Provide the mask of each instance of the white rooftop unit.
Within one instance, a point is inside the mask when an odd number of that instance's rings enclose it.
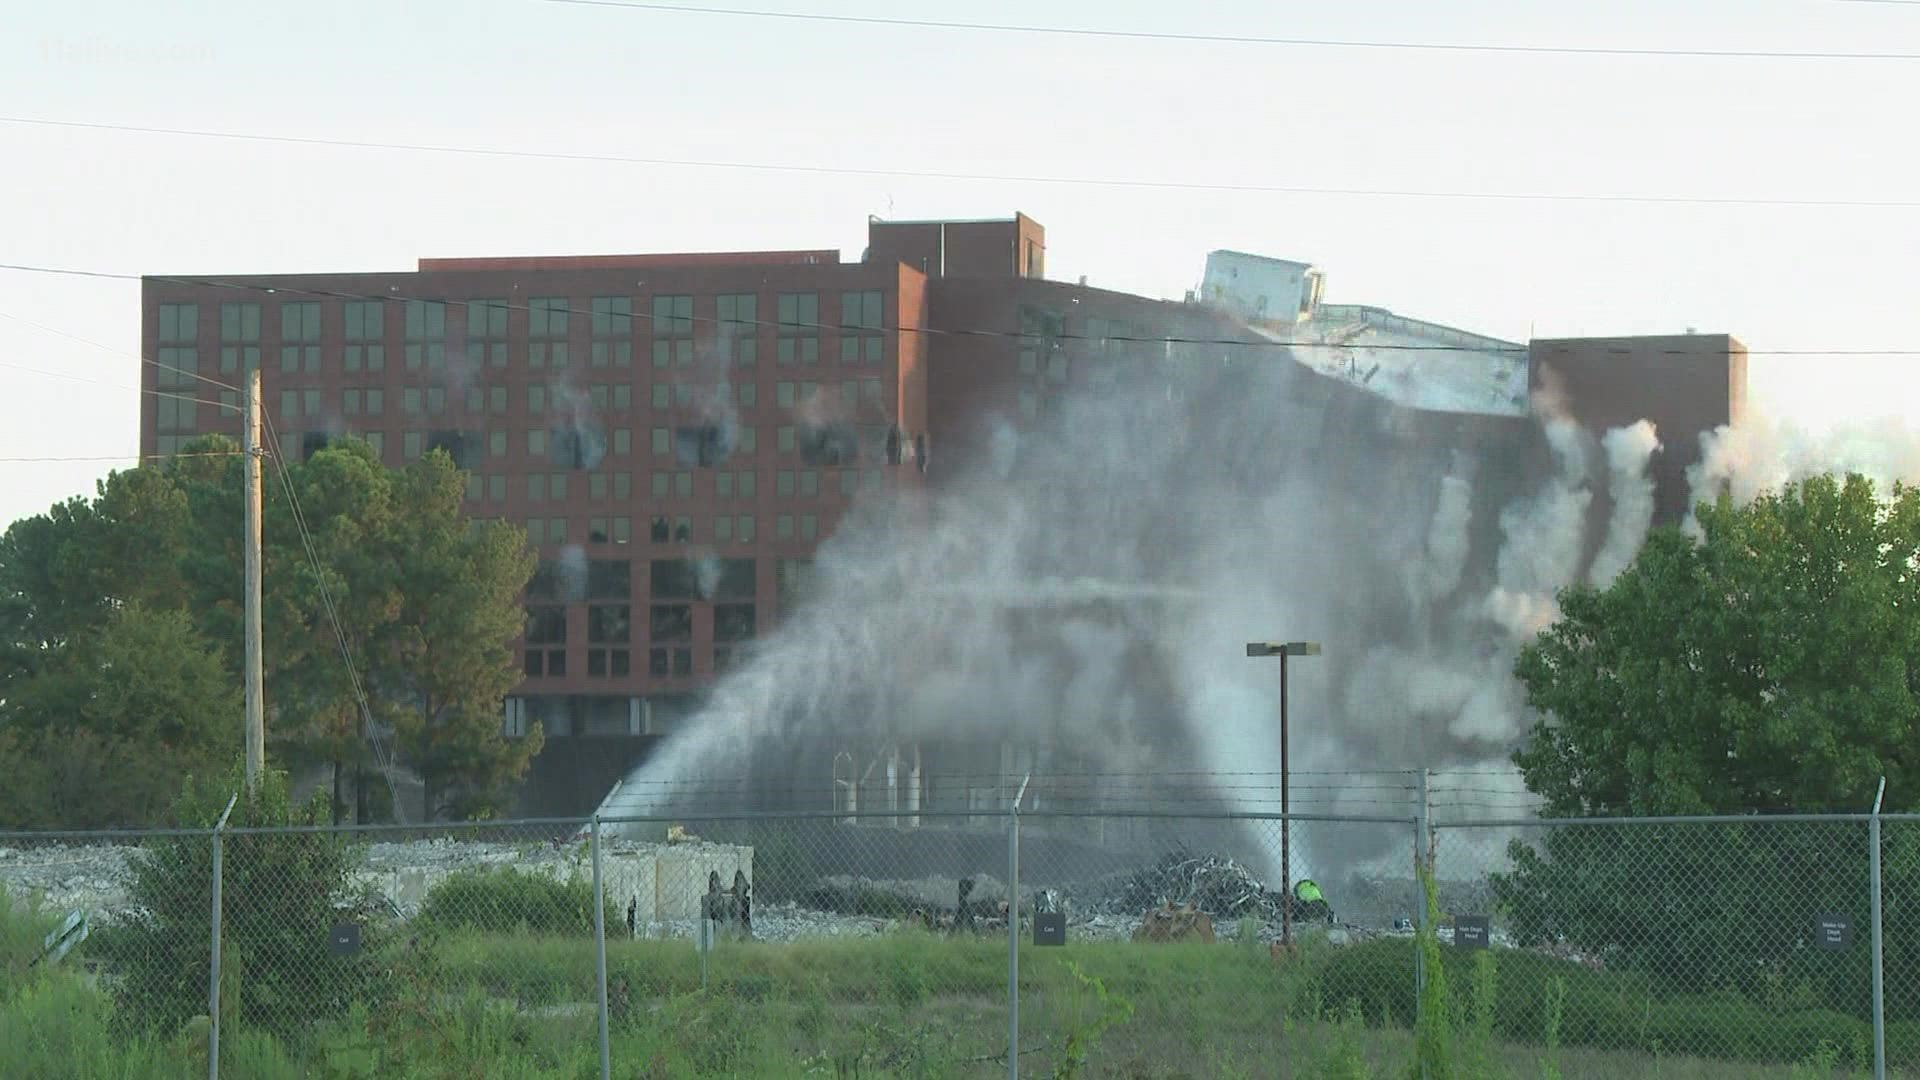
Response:
[[[1201,292],[1202,302],[1246,322],[1294,324],[1310,317],[1318,304],[1323,286],[1323,273],[1310,264],[1218,249],[1208,254]]]

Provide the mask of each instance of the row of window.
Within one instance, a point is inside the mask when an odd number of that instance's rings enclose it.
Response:
[[[886,463],[898,465],[900,440],[895,434],[840,425],[821,428],[777,428],[777,453],[798,455],[807,466],[842,470],[842,489],[850,495],[855,466],[877,466],[883,449]],[[607,457],[624,458],[632,455],[632,430],[623,428],[607,432],[588,429],[534,429],[525,433],[526,457],[574,472],[586,472],[588,489],[598,498],[605,493],[608,473],[600,470]],[[705,426],[651,429],[650,449],[655,456],[702,468],[723,465],[737,453],[752,455],[759,451],[755,429],[744,427],[729,430]],[[507,458],[512,447],[508,430],[415,430],[401,432],[401,458],[412,462],[432,450],[443,450],[462,469],[479,475],[489,461]],[[180,395],[162,395],[156,400],[157,428],[176,448],[199,432],[199,401]],[[756,472],[753,468],[714,469],[713,495],[722,498],[753,498],[757,493]],[[287,431],[282,434],[282,454],[289,460],[304,460],[325,447],[333,437],[324,431]],[[790,495],[788,475],[800,493],[809,493],[817,484],[807,468],[776,473],[777,493]],[[351,431],[348,435],[366,442],[380,458],[385,456],[385,431]],[[693,472],[683,471],[672,481],[674,493],[691,493]],[[665,496],[668,472],[655,471],[653,494]],[[880,484],[879,473],[870,467],[859,486],[872,490]],[[290,410],[310,403],[297,399],[284,407]],[[226,403],[221,411],[238,413],[238,405]],[[868,454],[860,452],[863,441],[871,448]]]
[[[594,604],[586,609],[588,644],[634,644],[631,604]],[[654,643],[693,643],[693,609],[690,603],[655,603],[648,607],[647,641]],[[713,607],[712,639],[729,644],[753,639],[756,629],[756,607],[750,598],[745,602],[716,603]],[[569,644],[566,608],[556,605],[531,605],[527,609],[524,644],[551,647]]]
[[[651,543],[755,543],[758,535],[756,516],[751,514],[722,515],[709,518],[685,516],[655,516],[650,523],[647,537]],[[523,524],[530,544],[537,547],[581,542],[583,537],[569,528],[570,519],[563,517],[535,517],[526,519]],[[588,543],[628,544],[632,542],[632,519],[625,516],[590,517],[584,541]],[[774,539],[815,541],[820,535],[819,515],[811,513],[774,515]]]
[[[523,636],[524,674],[530,678],[565,677],[568,673],[568,612],[561,600],[586,599],[586,676],[622,678],[631,674],[633,645],[637,644],[631,590],[632,563],[618,560],[588,560],[584,572],[571,575],[558,563],[543,562],[528,590],[527,622]],[[645,649],[649,676],[662,678],[691,676],[695,635],[694,600],[712,599],[711,638],[715,671],[726,670],[757,635],[756,562],[752,558],[720,559],[716,572],[705,572],[686,559],[655,559],[646,564],[650,580]],[[775,564],[775,602],[780,611],[790,611],[797,603],[812,567],[809,559],[776,559]]]
[[[389,308],[399,309],[398,321],[406,342],[445,340],[448,304],[459,304],[466,310],[466,339],[484,341],[508,338],[508,315],[515,308],[506,298],[456,300],[351,300],[340,304],[342,334],[346,341],[372,342],[385,341]],[[654,337],[692,336],[696,322],[713,322],[727,338],[752,333],[761,324],[758,293],[730,293],[713,295],[712,315],[696,311],[696,297],[690,294],[654,295],[640,314]],[[583,311],[566,297],[533,297],[525,305],[528,339],[566,338],[575,314],[588,315],[587,328],[595,338],[631,336],[635,315],[633,297],[595,296]],[[814,333],[826,326],[820,321],[820,293],[790,292],[776,294],[774,327],[783,335]],[[280,342],[319,342],[324,308],[323,302],[290,300],[277,303]],[[840,318],[834,329],[877,331],[885,329],[884,294],[876,289],[840,293]],[[257,302],[219,303],[219,340],[224,343],[255,343],[261,340],[263,304]],[[195,343],[199,338],[199,304],[165,303],[158,305],[159,341],[164,344]]]
[[[580,391],[538,383],[525,388],[527,412],[537,414],[588,405],[597,410],[629,410],[632,406],[631,384],[593,384]],[[758,407],[757,387],[751,383],[701,388],[685,383],[654,383],[650,389],[650,404],[655,410],[708,404],[749,408]],[[401,411],[408,415],[444,415],[448,410],[448,393],[443,387],[399,387]],[[388,390],[382,387],[350,387],[339,391],[339,410],[342,415],[383,415]],[[281,418],[324,415],[323,391],[319,388],[285,388],[280,391]],[[467,413],[505,415],[509,405],[507,386],[469,386],[463,395]],[[848,410],[862,405],[881,407],[885,397],[881,379],[848,379],[840,382],[840,405]],[[775,399],[778,407],[795,408],[817,400],[822,385],[813,381],[776,382]]]
[[[693,675],[692,647],[684,645],[674,646],[654,646],[646,650],[648,676],[655,678],[684,678]],[[592,678],[624,679],[631,676],[632,654],[628,648],[589,647],[586,651],[587,675]],[[563,677],[568,674],[566,649],[527,648],[524,658],[524,673],[528,678]],[[713,651],[715,673],[726,672],[736,663],[737,647],[715,644]]]
[[[756,516],[751,514],[722,515],[709,518],[656,516],[651,521],[648,532],[649,541],[655,543],[678,543],[701,542],[751,544],[757,540]],[[562,517],[534,517],[523,521],[530,545],[549,546],[578,542],[582,538],[568,528],[570,519]],[[585,541],[589,543],[629,544],[633,536],[631,518],[624,516],[589,518]],[[811,541],[819,538],[819,515],[810,513],[774,515],[774,539]]]

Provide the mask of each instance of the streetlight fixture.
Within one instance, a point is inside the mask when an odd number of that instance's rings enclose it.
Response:
[[[1294,656],[1316,656],[1322,652],[1318,642],[1293,641],[1289,642],[1249,642],[1246,647],[1248,658],[1278,657],[1280,661],[1280,689],[1281,799],[1283,915],[1282,945],[1291,947],[1291,918],[1292,894],[1290,856],[1288,716],[1288,658]]]

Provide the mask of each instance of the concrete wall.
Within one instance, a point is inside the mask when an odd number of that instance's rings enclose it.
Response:
[[[718,872],[723,888],[730,886],[737,870],[753,881],[753,847],[706,843],[655,845],[624,845],[615,843],[602,850],[602,874],[609,926],[625,921],[629,903],[635,903],[639,923],[688,920],[699,917],[701,897],[707,892],[709,874]],[[407,917],[414,915],[433,888],[455,874],[487,867],[507,867],[564,881],[576,875],[582,880],[591,880],[592,866],[584,850],[576,848],[549,858],[530,857],[524,849],[505,845],[485,854],[433,861],[402,862],[370,867],[356,874],[355,879],[376,889]]]

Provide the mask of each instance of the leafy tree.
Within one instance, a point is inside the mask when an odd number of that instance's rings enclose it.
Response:
[[[1725,500],[1699,508],[1700,538],[1667,529],[1653,534],[1632,566],[1603,591],[1577,587],[1561,595],[1562,618],[1522,652],[1515,669],[1541,719],[1514,760],[1550,816],[1698,815],[1867,810],[1881,775],[1888,779],[1889,808],[1914,802],[1920,711],[1920,491],[1896,486],[1884,500],[1866,478],[1816,477],[1740,506]],[[1515,844],[1513,872],[1496,878],[1496,889],[1525,939],[1558,939],[1694,990],[1725,989],[1774,994],[1792,986],[1831,1006],[1864,1006],[1864,950],[1829,954],[1813,947],[1814,921],[1825,913],[1867,918],[1866,831],[1861,824],[1756,821],[1734,825],[1565,827],[1551,830],[1537,849]],[[1889,832],[1889,891],[1920,900],[1920,859],[1910,838]]]
[[[401,723],[401,745],[425,783],[425,800],[430,816],[480,817],[494,814],[505,805],[508,784],[519,777],[543,742],[539,731],[513,742],[500,737],[501,700],[520,677],[509,646],[525,619],[519,598],[535,567],[521,530],[495,522],[472,529],[458,514],[465,480],[446,454],[434,451],[399,478],[402,497],[413,512],[398,521],[396,541],[409,555],[408,579],[378,658],[377,674],[385,697],[412,704]]]
[[[463,476],[443,452],[398,470],[385,467],[363,441],[345,440],[266,476],[263,566],[263,630],[270,752],[292,768],[331,767],[334,820],[346,816],[345,787],[350,777],[362,821],[384,810],[370,795],[371,737],[402,746],[424,780],[433,814],[480,815],[497,810],[541,740],[506,740],[499,731],[500,701],[518,677],[509,646],[523,619],[518,597],[534,568],[520,530],[498,522],[477,529],[462,515]],[[229,685],[239,686],[243,654],[241,458],[214,453],[110,475],[92,500],[73,499],[12,527],[0,540],[0,699],[33,699],[51,727],[71,724],[75,681],[58,679],[71,651],[131,604],[176,615],[219,649]],[[113,758],[113,740],[129,737],[104,731],[63,751],[75,776],[90,775],[81,753],[96,749]],[[210,435],[187,448],[204,452],[236,449],[230,439]],[[154,805],[156,787],[145,785],[142,805]],[[28,735],[8,736],[29,753]],[[226,718],[237,729],[238,706]]]
[[[1514,761],[1551,814],[1693,814],[1866,809],[1883,774],[1896,801],[1915,799],[1920,663],[1920,490],[1899,487],[1883,502],[1864,476],[1819,477],[1743,506],[1723,502],[1700,508],[1701,541],[1669,529],[1654,533],[1630,570],[1603,592],[1579,587],[1562,594],[1562,618],[1521,654],[1516,669],[1533,706],[1545,714]]]
[[[230,763],[240,741],[241,702],[218,649],[206,643],[182,611],[151,611],[136,604],[113,611],[98,629],[84,631],[31,678],[17,680],[0,710],[0,765],[10,780],[0,791],[0,821],[16,827],[98,827],[149,824],[163,819],[183,776],[220,769]]]

